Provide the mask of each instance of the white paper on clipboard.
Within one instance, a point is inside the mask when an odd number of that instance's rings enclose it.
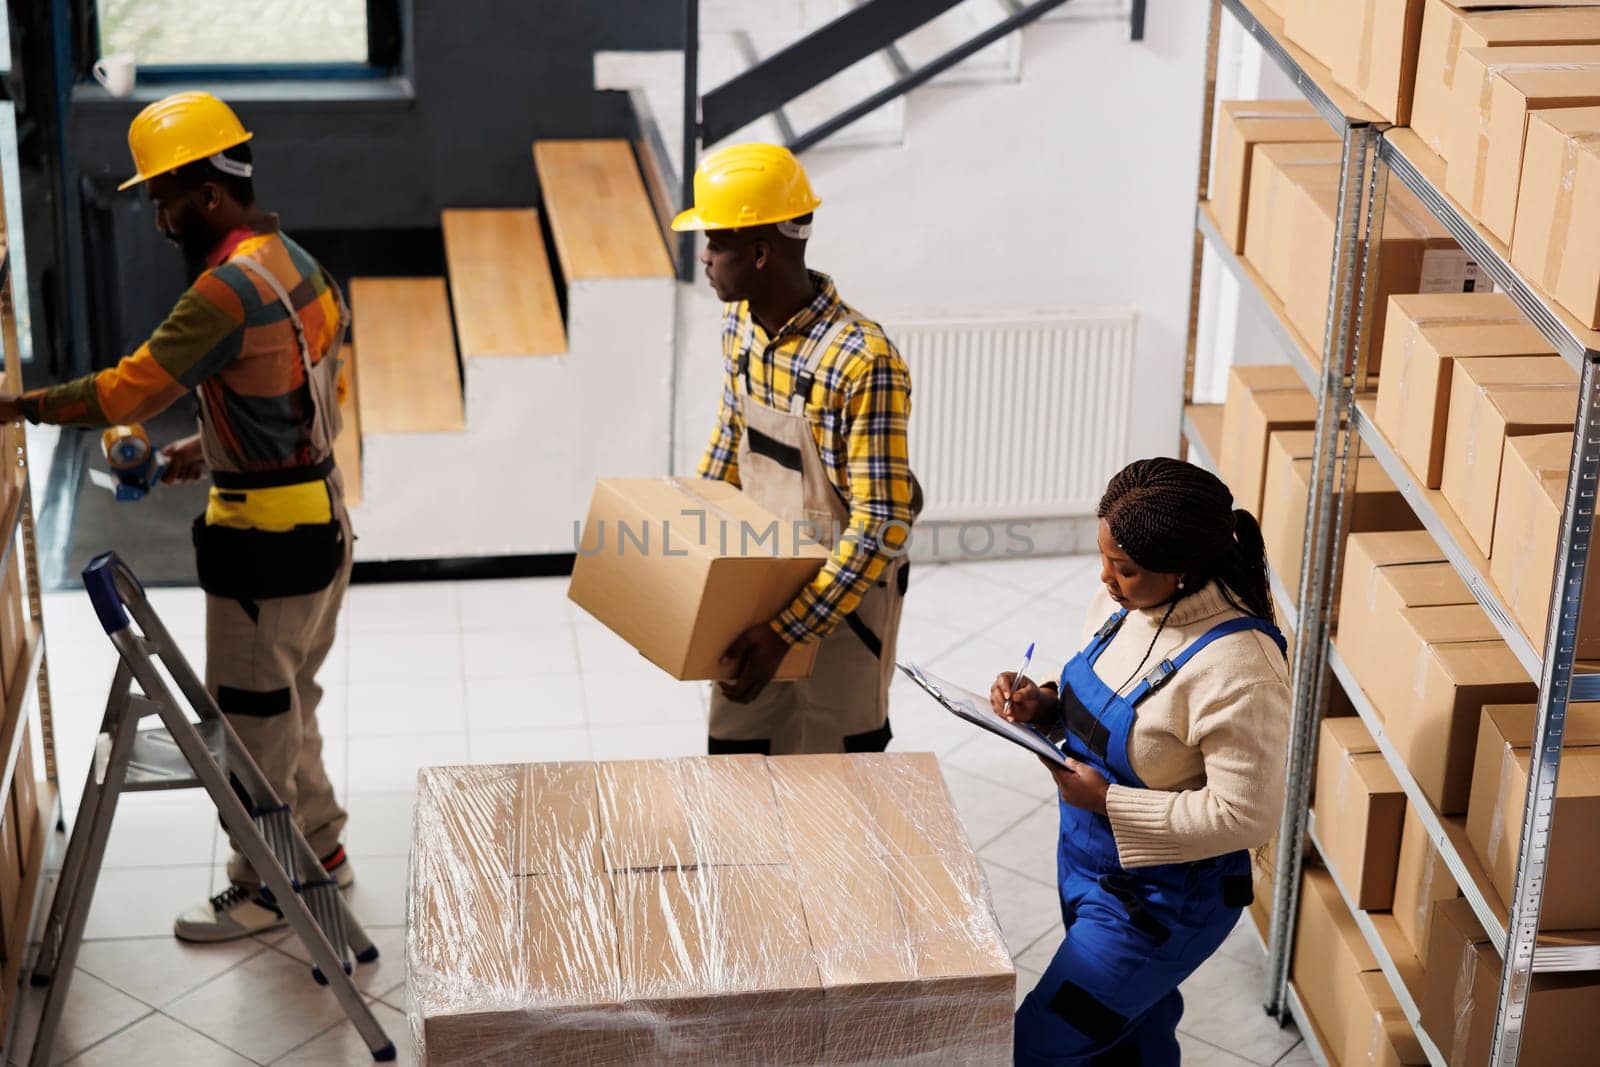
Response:
[[[898,663],[900,670],[945,709],[965,720],[972,723],[1063,767],[1067,765],[1066,756],[1030,725],[1013,723],[1002,718],[993,711],[989,699],[925,671],[915,664]]]

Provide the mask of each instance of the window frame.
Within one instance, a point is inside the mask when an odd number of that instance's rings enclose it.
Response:
[[[395,77],[400,73],[404,59],[406,0],[366,0],[367,58],[365,62],[140,64],[135,83],[148,86],[283,81],[346,81]],[[74,7],[73,22],[79,29],[77,44],[80,58],[78,74],[79,81],[92,81],[94,64],[100,59],[99,0],[68,0]]]

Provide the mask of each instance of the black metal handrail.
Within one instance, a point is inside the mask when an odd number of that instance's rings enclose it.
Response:
[[[1070,0],[1036,0],[1031,4],[1020,6],[1009,16],[919,68],[903,74],[890,84],[830,119],[793,138],[788,145],[792,151],[800,152],[831,136],[900,96],[921,85],[1035,20],[1047,12],[1064,4]]]
[[[706,144],[715,142],[771,112],[958,5],[963,0],[872,0],[852,9],[704,95],[700,101],[700,133]]]
[[[684,113],[679,205],[693,203],[693,176],[700,143],[714,143],[768,114],[780,115],[785,104],[860,61],[882,51],[888,55],[896,75],[895,81],[831,118],[803,132],[795,133],[784,116],[778,125],[790,149],[799,152],[813,146],[1070,0],[1005,0],[1008,16],[919,68],[911,69],[894,46],[896,41],[959,4],[962,0],[868,0],[702,96],[698,92],[699,0],[684,0]],[[685,280],[693,279],[695,236],[685,233],[676,238],[678,276]],[[1135,42],[1144,39],[1146,0],[1130,0],[1130,36]]]

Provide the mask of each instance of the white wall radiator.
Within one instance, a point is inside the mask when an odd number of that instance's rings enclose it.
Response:
[[[913,387],[909,445],[912,466],[927,494],[923,519],[941,522],[1091,516],[1107,479],[1128,460],[1128,428],[1137,314],[1131,308],[1041,318],[935,321],[890,325],[888,331],[909,364]]]

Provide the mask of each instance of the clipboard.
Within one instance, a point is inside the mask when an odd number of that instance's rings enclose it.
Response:
[[[920,688],[945,709],[958,717],[1016,744],[1059,766],[1068,766],[1063,753],[1032,725],[1012,723],[1002,718],[993,711],[988,699],[929,673],[912,663],[897,663],[898,668]]]

